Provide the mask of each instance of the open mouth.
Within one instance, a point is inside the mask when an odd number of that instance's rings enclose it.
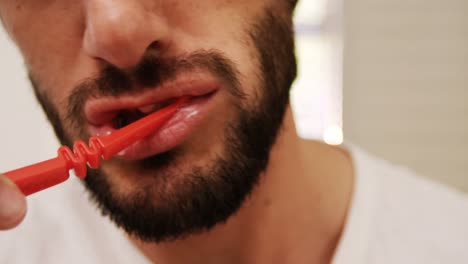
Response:
[[[111,123],[113,128],[119,129],[132,123],[144,117],[165,107],[171,104],[176,101],[176,98],[171,99],[161,102],[140,107],[133,109],[123,109],[117,112]]]
[[[213,112],[214,103],[211,103],[218,93],[219,85],[216,81],[197,81],[191,80],[184,82],[178,82],[137,95],[131,94],[124,96],[92,99],[86,104],[84,109],[86,119],[88,122],[88,132],[92,135],[107,135],[156,111],[174,102],[182,97],[188,97],[187,101],[171,119],[170,119],[157,131],[121,152],[117,157],[128,160],[137,160],[152,156],[168,151],[187,140],[190,136],[197,128],[204,118]]]

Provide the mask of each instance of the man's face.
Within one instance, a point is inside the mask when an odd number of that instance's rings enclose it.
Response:
[[[197,1],[115,0],[0,0],[0,14],[7,30],[22,52],[37,96],[62,143],[69,145],[77,139],[87,139],[92,135],[109,133],[142,117],[181,96],[189,96],[189,101],[162,129],[108,161],[103,162],[100,170],[90,170],[85,182],[93,198],[104,213],[131,234],[148,241],[166,241],[206,230],[226,220],[236,212],[251,192],[268,163],[269,153],[281,125],[288,102],[289,88],[295,76],[295,64],[291,26],[291,16],[293,5],[286,0],[201,0]]]

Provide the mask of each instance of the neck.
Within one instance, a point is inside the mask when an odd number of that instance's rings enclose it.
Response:
[[[190,263],[233,263],[329,263],[339,240],[351,194],[352,178],[352,170],[349,159],[340,149],[327,146],[317,142],[306,142],[299,139],[296,134],[292,114],[289,108],[280,134],[272,150],[268,167],[261,179],[260,183],[240,210],[225,223],[217,226],[208,232],[173,242],[158,244],[146,243],[130,237],[132,241],[152,262],[169,264]]]

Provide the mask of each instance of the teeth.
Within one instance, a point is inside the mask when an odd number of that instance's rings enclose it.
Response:
[[[164,107],[169,105],[174,100],[166,100],[166,101],[149,105],[148,105],[141,107],[137,108],[137,110],[146,115],[156,111]]]
[[[149,105],[138,108],[139,111],[144,114],[148,114],[154,112],[156,110],[157,106],[156,104],[151,104],[153,105]]]

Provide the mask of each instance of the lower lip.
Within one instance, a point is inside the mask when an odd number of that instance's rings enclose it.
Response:
[[[132,145],[119,153],[116,157],[126,160],[139,160],[162,153],[166,152],[184,142],[189,137],[204,118],[209,111],[209,103],[214,97],[216,92],[209,95],[192,98],[162,127],[153,134],[142,140]]]

